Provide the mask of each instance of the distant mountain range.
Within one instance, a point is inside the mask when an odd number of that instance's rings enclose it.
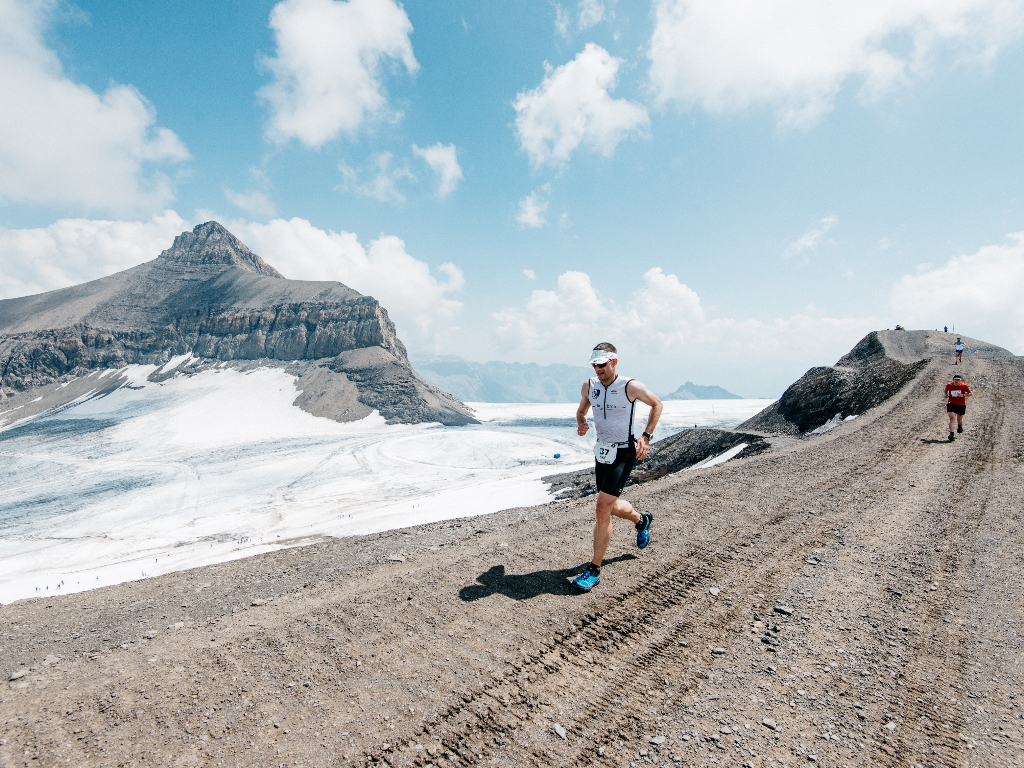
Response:
[[[450,393],[464,402],[518,402],[531,403],[578,402],[582,383],[593,375],[591,369],[560,364],[547,365],[499,362],[475,363],[453,356],[421,357],[414,356],[410,361],[422,379],[436,387]]]
[[[593,375],[592,370],[586,367],[561,364],[543,365],[532,363],[510,363],[494,361],[485,363],[470,362],[456,356],[413,356],[411,362],[422,379],[466,402],[524,402],[529,403],[578,402],[582,383]],[[740,397],[718,386],[702,386],[687,382],[677,390],[663,399],[737,399]]]

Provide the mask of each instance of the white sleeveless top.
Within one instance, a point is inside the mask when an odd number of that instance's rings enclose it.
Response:
[[[627,445],[632,437],[632,426],[635,401],[630,400],[626,392],[626,385],[632,380],[619,376],[607,389],[596,376],[589,379],[589,400],[591,405],[598,441]]]

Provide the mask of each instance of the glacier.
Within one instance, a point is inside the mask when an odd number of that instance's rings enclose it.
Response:
[[[88,396],[0,429],[0,602],[79,591],[341,536],[351,536],[546,502],[552,498],[542,476],[591,466],[593,438],[575,435],[574,403],[534,404],[469,403],[481,423],[458,428],[432,424],[390,425],[376,412],[358,422],[340,423],[295,408],[295,377],[279,367],[259,367],[246,371],[226,366],[158,382],[148,381],[156,365],[132,365],[118,371],[125,385],[104,396]],[[729,428],[757,413],[771,401],[763,400],[667,401],[658,438],[695,425]],[[637,407],[637,433],[644,428],[646,409]],[[90,374],[98,381],[110,372]]]

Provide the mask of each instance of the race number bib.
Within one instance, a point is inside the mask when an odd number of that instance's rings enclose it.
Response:
[[[961,390],[951,390],[950,392],[950,396],[956,398],[960,398],[962,393]]]
[[[597,461],[604,464],[613,464],[616,459],[618,447],[614,444],[599,441],[595,444],[594,453]]]

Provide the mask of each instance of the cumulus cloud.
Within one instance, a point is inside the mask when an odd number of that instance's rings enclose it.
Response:
[[[796,240],[787,246],[784,252],[787,258],[811,251],[816,251],[823,241],[828,232],[834,227],[838,220],[836,216],[831,215],[821,219],[813,226]]]
[[[538,192],[534,191],[520,200],[518,213],[516,219],[519,224],[524,227],[537,228],[543,227],[547,222],[546,217],[546,213],[548,206],[548,202],[542,198]]]
[[[849,79],[859,81],[861,99],[871,100],[926,74],[940,52],[951,52],[958,61],[988,62],[1024,32],[1024,5],[1003,0],[891,0],[854,3],[813,0],[655,0],[655,26],[649,50],[651,83],[659,100],[693,104],[715,113],[737,112],[755,106],[775,109],[778,123],[785,126],[810,127],[831,109],[837,93]]]
[[[182,219],[175,211],[167,211],[146,221],[116,221],[81,219],[62,219],[44,228],[12,229],[0,228],[0,299],[35,294],[97,279],[152,259],[171,245],[174,237],[195,224]]]
[[[382,235],[364,247],[355,234],[319,229],[305,219],[293,218],[289,220],[276,219],[264,224],[252,222],[230,222],[225,225],[255,252],[289,278],[313,280],[337,280],[381,302],[395,322],[403,339],[412,339],[430,345],[447,333],[464,305],[450,296],[464,288],[464,277],[459,267],[449,262],[436,267],[441,279],[432,274],[429,264],[406,253],[404,241],[392,235]]]
[[[612,340],[625,356],[672,364],[681,358],[724,361],[805,360],[841,354],[878,323],[874,318],[832,318],[811,307],[806,312],[775,320],[710,318],[697,293],[673,275],[652,267],[643,276],[642,287],[624,300],[600,293],[586,273],[571,271],[558,276],[556,290],[534,290],[524,306],[504,308],[492,315],[500,346],[523,359],[553,362],[577,359],[598,340]]]
[[[170,182],[158,169],[190,158],[187,149],[171,130],[157,126],[154,107],[130,85],[112,84],[101,94],[67,76],[55,51],[46,47],[43,37],[54,3],[21,0],[0,0],[0,199],[49,205],[73,205],[92,210],[157,211],[174,197]]]
[[[535,271],[532,269],[523,269],[523,274],[527,279],[532,281],[536,281],[537,277]]]
[[[580,145],[606,157],[611,155],[618,144],[629,136],[644,131],[649,124],[649,116],[644,106],[626,99],[613,99],[609,93],[616,88],[618,72],[622,62],[594,43],[589,43],[572,61],[553,69],[545,63],[546,75],[539,87],[518,94],[513,106],[517,114],[515,124],[519,143],[534,166],[560,166],[565,164]]]
[[[237,192],[227,189],[224,194],[228,202],[241,210],[256,216],[268,218],[276,215],[276,209],[273,203],[262,191],[252,190],[245,192]]]
[[[955,326],[959,332],[1005,346],[1017,354],[1024,353],[1024,304],[1020,301],[1024,293],[1024,232],[1009,234],[1003,243],[984,246],[974,253],[955,256],[939,267],[922,266],[915,274],[903,276],[892,289],[889,303],[896,321],[907,327],[940,328],[945,325]]]
[[[445,145],[439,142],[431,146],[422,149],[413,143],[412,148],[414,154],[424,160],[427,164],[439,177],[437,195],[443,199],[450,195],[464,177],[461,167],[457,159],[455,144]]]
[[[275,36],[276,56],[262,60],[274,79],[257,93],[271,111],[266,135],[276,142],[282,143],[294,138],[307,147],[319,147],[342,134],[353,135],[368,119],[384,116],[389,110],[382,80],[382,71],[389,60],[397,61],[411,74],[419,69],[410,40],[412,25],[403,8],[393,0],[282,0],[271,11],[270,24]]]
[[[399,187],[400,182],[405,179],[414,180],[414,176],[405,165],[392,165],[393,155],[389,152],[384,151],[375,153],[368,159],[361,172],[343,163],[338,164],[343,177],[342,189],[384,202],[404,202],[406,197]]]

